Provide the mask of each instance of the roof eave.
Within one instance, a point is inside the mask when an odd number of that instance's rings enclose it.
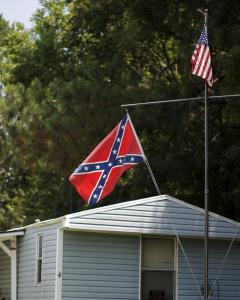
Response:
[[[19,236],[23,236],[25,234],[25,230],[9,230],[11,231],[0,232],[0,241],[7,240],[7,239],[11,239],[13,237]]]

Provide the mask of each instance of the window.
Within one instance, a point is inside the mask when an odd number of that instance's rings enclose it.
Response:
[[[145,238],[142,242],[142,293],[141,300],[174,300],[174,288],[175,276],[174,253],[174,239],[160,238]]]
[[[42,282],[42,262],[43,244],[43,236],[42,234],[38,234],[37,237],[37,247],[36,264],[36,283],[39,284]]]

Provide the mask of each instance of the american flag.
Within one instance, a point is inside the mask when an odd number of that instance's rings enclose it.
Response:
[[[211,61],[211,57],[210,50],[208,44],[208,40],[206,31],[206,27],[204,25],[204,28],[199,39],[191,59],[192,69],[191,73],[194,75],[198,76],[205,80],[210,87],[212,87],[213,83],[213,78]]]
[[[92,206],[108,195],[113,189],[122,174],[129,169],[145,160],[145,156],[141,147],[140,143],[136,134],[128,113],[121,121],[90,154],[78,168],[72,174],[69,179],[79,193],[88,205]]]

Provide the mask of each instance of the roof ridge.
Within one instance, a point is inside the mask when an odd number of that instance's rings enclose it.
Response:
[[[80,211],[75,213],[69,214],[66,215],[67,218],[72,217],[80,215],[86,215],[95,213],[102,212],[118,208],[128,207],[130,206],[134,206],[143,202],[150,202],[158,200],[162,200],[166,198],[167,195],[156,195],[158,196],[154,196],[147,198],[143,198],[135,200],[131,200],[119,203],[108,205],[101,207],[90,209],[84,211]]]

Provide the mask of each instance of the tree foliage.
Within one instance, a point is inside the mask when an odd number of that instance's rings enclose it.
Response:
[[[205,1],[186,1],[166,0],[162,1],[64,0],[40,0],[41,6],[33,16],[34,26],[29,32],[20,24],[9,25],[4,19],[0,18],[0,54],[1,76],[0,123],[1,132],[0,157],[0,192],[1,196],[0,227],[4,228],[33,222],[35,218],[45,219],[87,208],[68,182],[68,177],[73,169],[80,163],[97,143],[108,133],[124,114],[119,105],[124,103],[141,102],[190,97],[203,96],[203,83],[201,79],[190,76],[190,58],[202,28],[202,17],[196,9],[207,6]],[[204,172],[204,136],[203,132],[204,112],[203,102],[192,102],[158,106],[140,107],[129,110],[136,129],[160,187],[161,192],[175,196],[199,206],[203,206]],[[226,99],[209,102],[210,198],[210,209],[233,219],[240,219],[240,166],[239,162],[240,148],[240,101]],[[231,94],[239,92],[240,73],[238,69],[240,60],[240,6],[238,1],[212,1],[208,2],[209,13],[209,38],[213,56],[214,76],[219,79],[209,94]],[[99,206],[155,195],[155,190],[145,166],[141,165],[130,171],[122,177],[114,192]]]

